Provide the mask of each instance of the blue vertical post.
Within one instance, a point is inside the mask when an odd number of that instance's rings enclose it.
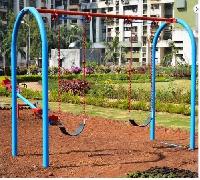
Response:
[[[196,47],[196,43],[194,35],[192,30],[188,24],[183,20],[181,19],[177,19],[177,23],[178,23],[184,27],[184,28],[188,33],[190,38],[191,44],[191,51],[192,49],[191,60],[192,63],[191,68],[191,107],[190,124],[190,149],[193,150],[195,149],[195,114],[196,96],[196,54],[197,52]]]
[[[42,44],[42,87],[43,91],[42,92],[42,96],[43,100],[42,101],[43,113],[42,117],[43,121],[43,167],[47,168],[49,165],[49,149],[48,128],[49,125],[48,120],[48,46],[45,27],[42,18],[40,14],[35,8],[31,7],[26,7],[20,11],[16,19],[12,35],[11,53],[12,83],[12,155],[15,157],[17,154],[17,116],[16,107],[17,105],[16,78],[17,58],[16,47],[18,32],[19,26],[20,28],[21,21],[25,14],[29,12],[34,16],[37,22],[39,28]]]
[[[190,149],[193,150],[195,149],[195,115],[196,95],[196,43],[194,35],[191,28],[189,26],[185,21],[181,19],[177,19],[177,23],[183,26],[183,27],[188,33],[190,38],[191,44],[192,53],[191,57],[192,61],[191,72],[191,107],[190,126]],[[154,140],[155,138],[155,101],[156,97],[155,82],[156,76],[155,61],[156,47],[158,40],[158,38],[162,30],[166,27],[167,23],[163,23],[158,29],[155,34],[153,41],[152,56],[152,78],[151,83],[152,81],[151,100],[151,114],[150,133],[150,140]]]
[[[156,32],[153,40],[152,47],[153,45],[152,50],[152,58],[151,60],[152,68],[151,72],[152,70],[151,84],[152,82],[151,97],[151,114],[150,131],[150,140],[154,140],[155,138],[155,111],[156,91],[155,87],[156,79],[156,59],[155,61],[156,55],[156,47],[158,40],[160,34],[165,27],[166,27],[167,23],[162,23],[161,25]]]

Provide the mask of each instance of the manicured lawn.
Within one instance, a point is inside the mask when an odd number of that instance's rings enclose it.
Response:
[[[149,115],[150,114],[149,112],[141,111],[132,111],[129,115],[128,111],[124,110],[109,108],[104,108],[95,106],[87,105],[86,107],[86,111],[88,115],[93,116],[97,116],[110,119],[126,121],[131,118],[136,120],[138,122],[143,123]],[[178,114],[172,114],[160,112],[156,112],[156,121],[157,125],[173,128],[181,128],[189,130],[189,122],[190,116],[186,116]],[[81,114],[83,111],[83,107],[80,105],[62,103],[62,111],[67,112],[71,112],[75,114]],[[59,109],[58,108],[58,103],[52,102],[49,103],[50,109],[55,110]]]
[[[173,80],[175,81],[165,82],[156,82],[156,87],[157,91],[158,89],[162,90],[160,89],[166,90],[170,88],[178,88],[188,90],[190,90],[190,80]],[[132,83],[132,89],[139,89],[137,88],[149,89],[150,91],[151,87],[151,83]],[[55,89],[53,88],[57,87],[58,83],[56,80],[49,80],[49,89]],[[120,86],[121,88],[121,86],[126,87],[128,88],[129,84],[127,83],[120,83],[118,84],[112,84],[116,86],[116,87]]]
[[[127,110],[116,109],[112,108],[106,108],[88,105],[86,107],[86,113],[91,116],[96,116],[110,119],[115,120],[126,121],[131,118],[131,119],[135,119],[136,121],[141,123],[144,122],[149,115],[150,114],[149,112],[141,111],[133,111],[129,114]],[[156,112],[156,121],[157,125],[166,127],[175,128],[181,128],[189,130],[189,124],[190,116],[186,116],[178,114],[173,114],[162,112]],[[83,113],[83,106],[81,105],[72,104],[68,103],[62,103],[61,107],[63,112],[70,112],[77,115]],[[56,111],[58,110],[58,103],[56,102],[49,102],[49,106],[51,110]],[[0,97],[0,102],[9,103],[12,99],[5,97]],[[41,102],[42,101],[38,102],[41,103]]]
[[[165,82],[156,82],[156,89],[163,90],[161,89],[166,90],[170,88],[178,88],[188,90],[190,90],[190,80],[173,80],[175,81]],[[151,87],[151,83],[132,83],[132,89],[139,89],[137,88],[149,89],[150,91]],[[119,84],[119,86],[121,86],[128,87],[128,83],[123,83]],[[118,84],[115,85],[118,86]]]
[[[156,88],[157,90],[161,89],[166,90],[170,88],[178,88],[188,90],[190,90],[190,82],[192,81],[188,80],[184,79],[185,80],[176,80],[168,82],[156,82]],[[150,91],[151,83],[132,83],[132,89],[139,89],[137,88],[149,89]],[[49,82],[49,89],[51,90],[58,86],[58,81],[56,80],[54,80],[50,79]],[[127,83],[121,83],[117,84],[113,84],[116,86],[120,86],[127,87],[128,89],[129,84]],[[0,82],[6,77],[4,76],[0,76]]]

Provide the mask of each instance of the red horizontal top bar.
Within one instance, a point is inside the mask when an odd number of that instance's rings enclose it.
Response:
[[[38,12],[43,13],[48,13],[60,15],[76,15],[85,16],[87,18],[94,17],[111,18],[125,19],[132,20],[137,20],[160,21],[171,23],[175,23],[176,21],[176,19],[174,18],[165,18],[149,17],[140,16],[124,15],[109,14],[101,13],[93,13],[87,12],[71,11],[64,10],[52,9],[41,9],[37,8]]]

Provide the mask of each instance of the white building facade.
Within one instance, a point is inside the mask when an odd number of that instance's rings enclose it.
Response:
[[[14,8],[15,12],[18,12],[22,6],[32,6],[42,8],[50,8],[65,9],[75,11],[81,11],[98,13],[117,14],[130,15],[137,16],[160,17],[170,18],[175,17],[175,1],[177,1],[176,4],[180,3],[178,1],[186,2],[186,0],[35,0],[36,1],[28,0],[15,0],[14,3]],[[87,34],[89,38],[92,43],[92,48],[99,48],[105,51],[105,46],[103,42],[110,41],[117,36],[122,47],[127,49],[129,53],[125,54],[127,62],[130,58],[132,52],[133,59],[134,64],[139,66],[142,65],[148,65],[150,61],[151,57],[151,50],[150,35],[155,32],[155,28],[153,31],[150,26],[151,22],[147,21],[136,21],[132,23],[133,41],[132,40],[133,52],[131,50],[131,43],[130,39],[131,35],[131,25],[124,23],[124,19],[104,20],[98,17],[92,19],[88,26],[87,30]],[[174,41],[176,47],[179,49],[177,54],[178,58],[183,59],[190,64],[190,57],[191,53],[190,46],[190,41],[188,35],[185,31],[178,29],[174,25],[170,25],[165,29],[161,35],[157,46],[156,59],[159,65],[166,54],[170,53],[171,49],[169,46],[169,42]],[[50,14],[42,14],[44,21],[51,26],[52,23]],[[82,24],[81,20],[77,19],[71,20],[62,20],[61,23],[65,23]],[[119,64],[124,63],[121,58],[119,58]],[[187,0],[187,4],[191,2]],[[196,34],[195,29],[193,29],[195,34]]]

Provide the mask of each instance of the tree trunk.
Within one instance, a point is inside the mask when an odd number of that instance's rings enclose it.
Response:
[[[5,54],[3,54],[3,63],[4,75],[6,75],[6,63],[5,58],[6,60]]]

